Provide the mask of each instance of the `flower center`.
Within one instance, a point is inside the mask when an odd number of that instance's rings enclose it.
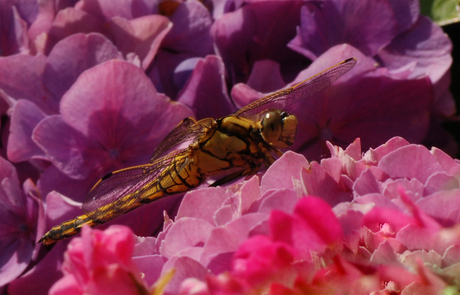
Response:
[[[320,139],[323,141],[331,141],[333,138],[333,133],[331,129],[327,128],[321,128],[320,133]]]

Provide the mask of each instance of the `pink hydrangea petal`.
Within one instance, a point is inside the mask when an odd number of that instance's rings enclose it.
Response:
[[[160,253],[167,258],[169,258],[174,255],[181,252],[182,250],[204,244],[210,235],[213,228],[213,225],[206,221],[198,219],[184,217],[175,222],[169,230],[165,238],[162,242]]]
[[[460,222],[460,189],[459,188],[446,191],[441,191],[421,199],[417,201],[417,206],[424,212],[433,218],[445,227],[449,227],[454,225]]]
[[[176,270],[173,277],[166,287],[165,292],[167,294],[176,294],[179,289],[181,282],[188,278],[195,278],[203,280],[208,273],[205,267],[198,262],[188,257],[177,257],[179,258],[168,260],[163,267],[163,274],[167,271],[173,268]]]
[[[143,280],[150,286],[154,284],[160,277],[161,273],[165,260],[161,255],[150,255],[146,256],[134,256],[133,261],[136,265],[141,273],[144,274]]]
[[[402,147],[387,155],[379,161],[378,167],[386,173],[392,178],[406,177],[407,178],[415,178],[424,183],[425,183],[430,175],[437,172],[442,172],[444,171],[441,166],[426,148],[422,146],[411,145],[411,146]]]
[[[307,193],[311,195],[320,197],[328,202],[332,206],[345,201],[351,201],[352,197],[351,193],[348,189],[341,187],[339,183],[334,180],[318,163],[312,162],[309,169],[303,169],[301,173],[302,180],[304,184]]]
[[[243,216],[223,226],[214,228],[205,245],[201,260],[205,266],[213,256],[223,253],[232,252],[236,251],[241,243],[248,238],[251,230],[268,218],[267,214],[253,213]]]
[[[282,211],[288,213],[292,213],[295,207],[295,206],[299,199],[295,191],[291,189],[281,189],[267,193],[261,201],[258,207],[256,212],[269,214],[274,209]]]
[[[300,179],[300,171],[309,166],[308,161],[302,156],[297,154],[290,151],[287,151],[284,155],[268,168],[261,180],[261,189],[260,187],[261,194],[266,194],[264,193],[271,189],[288,188],[295,189],[293,179]]]
[[[186,194],[182,202],[176,217],[176,219],[187,217],[189,217],[201,219],[213,224],[215,223],[212,215],[222,204],[226,199],[232,195],[230,192],[226,191],[219,187],[214,188],[207,188],[195,190]]]

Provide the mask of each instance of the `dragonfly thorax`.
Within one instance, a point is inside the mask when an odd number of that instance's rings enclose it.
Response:
[[[276,147],[281,148],[286,148],[294,143],[297,125],[297,120],[295,116],[291,115],[286,112],[279,110],[274,110],[265,113],[261,121],[261,127],[259,131],[263,139],[269,144]]]

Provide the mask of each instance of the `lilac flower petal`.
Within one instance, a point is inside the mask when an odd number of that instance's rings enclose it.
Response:
[[[42,195],[46,195],[51,192],[55,191],[69,198],[78,202],[83,202],[87,194],[94,184],[95,180],[93,182],[89,182],[85,179],[83,180],[79,180],[73,179],[66,175],[54,165],[52,165],[44,169],[37,183],[39,190]]]
[[[247,85],[256,90],[262,92],[271,92],[275,91],[284,87],[286,83],[285,83],[281,74],[280,68],[280,64],[268,59],[266,60],[261,60],[255,61],[250,75],[247,82]]]
[[[114,2],[110,0],[87,0],[79,2],[76,6],[76,8],[80,9],[93,14],[102,16],[108,21],[112,18],[117,16],[122,17],[129,20],[146,15],[149,13],[147,4],[141,0],[126,0]]]
[[[52,23],[47,34],[46,44],[44,44],[44,53],[48,54],[58,42],[72,35],[80,33],[100,33],[110,37],[110,35],[107,31],[107,26],[102,18],[88,13],[82,10],[71,7],[58,11],[56,15],[52,20]],[[66,59],[62,59],[64,62]]]
[[[92,167],[91,163],[98,160],[98,155],[84,154],[88,150],[97,150],[97,147],[89,141],[79,132],[65,123],[61,115],[53,115],[44,119],[38,124],[33,133],[33,139],[45,152],[49,160],[59,169],[65,174],[76,179],[82,179],[86,178],[90,175]]]
[[[172,29],[162,43],[162,48],[167,48],[179,52],[187,52],[195,54],[193,55],[203,57],[213,52],[213,40],[210,31],[212,20],[209,12],[203,4],[198,1],[186,1],[179,5],[170,19],[174,24]]]
[[[0,45],[0,56],[5,56],[12,55],[18,53],[26,53],[29,48],[29,40],[27,32],[27,23],[21,19],[16,7],[14,6],[12,1],[2,1],[0,4],[0,13],[2,16],[0,19],[0,34],[2,37],[2,41]]]
[[[51,92],[58,102],[64,94],[72,85],[77,79],[82,72],[108,60],[115,59],[124,59],[118,51],[116,47],[106,38],[99,34],[92,33],[87,35],[79,33],[64,39],[54,46],[49,55],[43,76],[43,81],[46,86]]]
[[[181,218],[172,225],[163,241],[160,249],[160,253],[167,258],[169,258],[188,248],[194,247],[198,245],[203,245],[208,238],[213,228],[213,225],[206,221],[192,218]]]
[[[397,22],[397,30],[396,34],[398,34],[409,29],[417,20],[420,14],[420,5],[419,1],[415,0],[402,0],[404,1],[396,0],[390,0],[389,3],[392,7],[395,14],[395,18]]]
[[[61,271],[63,255],[67,247],[67,242],[64,241],[57,244],[42,260],[25,274],[19,278],[10,283],[8,287],[8,292],[12,294],[25,294],[30,293],[33,289],[33,293],[39,295],[46,295],[53,284],[63,276]]]
[[[346,84],[337,83],[322,91],[322,97],[315,95],[309,99],[301,101],[301,108],[308,111],[309,117],[298,114],[299,122],[299,136],[303,140],[297,142],[295,147],[314,157],[318,157],[318,154],[312,154],[318,146],[323,146],[325,139],[337,144],[352,143],[356,137],[360,137],[363,148],[376,147],[394,136],[404,136],[408,141],[419,142],[426,136],[429,125],[429,110],[432,90],[430,82],[427,78],[415,80],[399,80],[383,76],[379,77],[370,77],[362,76],[356,79],[354,83]],[[399,99],[404,96],[404,100]],[[312,148],[312,152],[307,151]],[[312,136],[316,131],[316,135]]]
[[[204,220],[212,224],[215,224],[213,217],[213,213],[219,208],[226,199],[232,195],[231,193],[224,190],[220,187],[215,188],[211,187],[192,191],[186,194],[181,204],[175,220],[186,217],[190,217]]]
[[[244,82],[248,79],[254,62],[261,60],[270,59],[280,64],[283,77],[287,81],[291,80],[298,72],[307,65],[307,60],[300,55],[291,51],[286,45],[295,35],[295,29],[299,22],[299,10],[304,3],[300,1],[265,1],[261,2],[250,2],[235,11],[224,14],[213,23],[212,32],[219,51],[230,74],[233,83]]]
[[[44,112],[48,114],[57,112],[58,108],[58,101],[54,100],[43,86],[41,79],[45,66],[46,61],[46,57],[42,55],[34,56],[19,54],[11,56],[0,58],[0,88],[15,100],[23,99],[27,99],[33,102]]]
[[[443,172],[443,169],[426,148],[422,146],[411,145],[411,146],[402,147],[382,158],[382,159],[377,166],[392,178],[406,177],[407,178],[415,178],[424,183],[425,183],[430,175],[439,172]]]
[[[46,211],[48,228],[57,224],[59,224],[70,219],[74,218],[77,214],[81,212],[81,203],[76,202],[71,200],[66,197],[59,194],[53,191],[49,193],[46,197],[46,202],[47,206]]]
[[[271,189],[277,189],[288,188],[293,189],[295,188],[293,180],[300,179],[300,171],[309,166],[308,161],[302,156],[297,154],[290,151],[287,151],[284,155],[268,168],[261,181],[261,192],[262,196],[266,192]]]
[[[146,70],[149,66],[156,54],[164,37],[168,34],[173,24],[165,17],[158,15],[150,15],[132,20],[127,20],[120,17],[114,17],[111,21],[111,27],[117,47],[125,56],[130,53],[134,53],[138,55],[142,62],[142,69]]]
[[[33,130],[40,121],[46,117],[46,114],[41,111],[33,102],[24,99],[20,99],[14,107],[11,117],[11,121],[10,132],[8,140],[7,154],[9,159],[14,162],[18,162],[25,161],[33,157],[38,157],[45,158],[45,154],[33,141],[31,137]]]
[[[452,50],[452,44],[450,40],[440,28],[425,17],[420,17],[415,25],[409,30],[395,38],[389,46],[385,47],[378,55],[382,60],[385,66],[391,69],[396,69],[415,61],[417,65],[410,77],[413,78],[422,75],[428,75],[434,84],[435,94],[434,110],[436,114],[441,114],[447,116],[451,115],[454,111],[454,103],[448,89],[450,80],[450,76],[447,72],[452,63],[452,58],[450,54]],[[413,44],[418,44],[414,48]]]
[[[227,93],[227,88],[225,82],[225,72],[222,60],[216,56],[210,55],[205,58],[198,61],[189,80],[182,90],[178,95],[178,101],[190,107],[194,112],[197,119],[207,118],[208,117],[219,118],[230,114],[236,110],[232,105]]]
[[[1,247],[2,255],[0,262],[0,271],[2,275],[0,279],[0,285],[5,285],[9,283],[19,276],[22,272],[26,269],[30,262],[32,257],[33,244],[29,242],[30,243],[25,243],[21,240],[11,241],[10,245],[4,245]]]
[[[396,34],[396,22],[393,10],[386,0],[382,0],[370,2],[354,1],[346,1],[330,0],[324,2],[321,8],[315,5],[309,5],[302,7],[301,14],[301,24],[299,32],[300,38],[296,37],[288,46],[298,52],[313,60],[332,47],[339,44],[346,43],[355,47],[368,56],[373,56],[382,48],[389,44],[391,40]]]

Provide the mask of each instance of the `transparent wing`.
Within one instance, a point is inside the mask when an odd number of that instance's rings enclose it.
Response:
[[[180,123],[160,142],[158,146],[154,151],[151,158],[151,164],[158,158],[165,153],[177,146],[188,141],[193,141],[200,137],[210,126],[212,119],[204,119],[197,122],[191,117],[185,119]]]
[[[158,159],[152,163],[148,164],[131,167],[119,170],[108,174],[101,179],[91,190],[85,200],[82,206],[82,210],[87,214],[94,211],[98,208],[109,204],[124,196],[131,194],[137,191],[141,192],[147,188],[148,184],[154,181],[158,176],[171,162],[177,155],[183,154],[188,152],[188,148],[180,151],[170,153],[166,156]],[[97,218],[97,216],[93,216],[93,218]],[[121,215],[121,213],[115,216]],[[140,195],[139,193],[135,195]]]
[[[357,60],[354,58],[350,58],[319,73],[314,76],[291,87],[277,92],[262,98],[244,107],[235,113],[234,115],[239,116],[252,115],[271,109],[279,109],[281,110],[290,105],[315,93],[329,85],[346,73],[356,64]]]

